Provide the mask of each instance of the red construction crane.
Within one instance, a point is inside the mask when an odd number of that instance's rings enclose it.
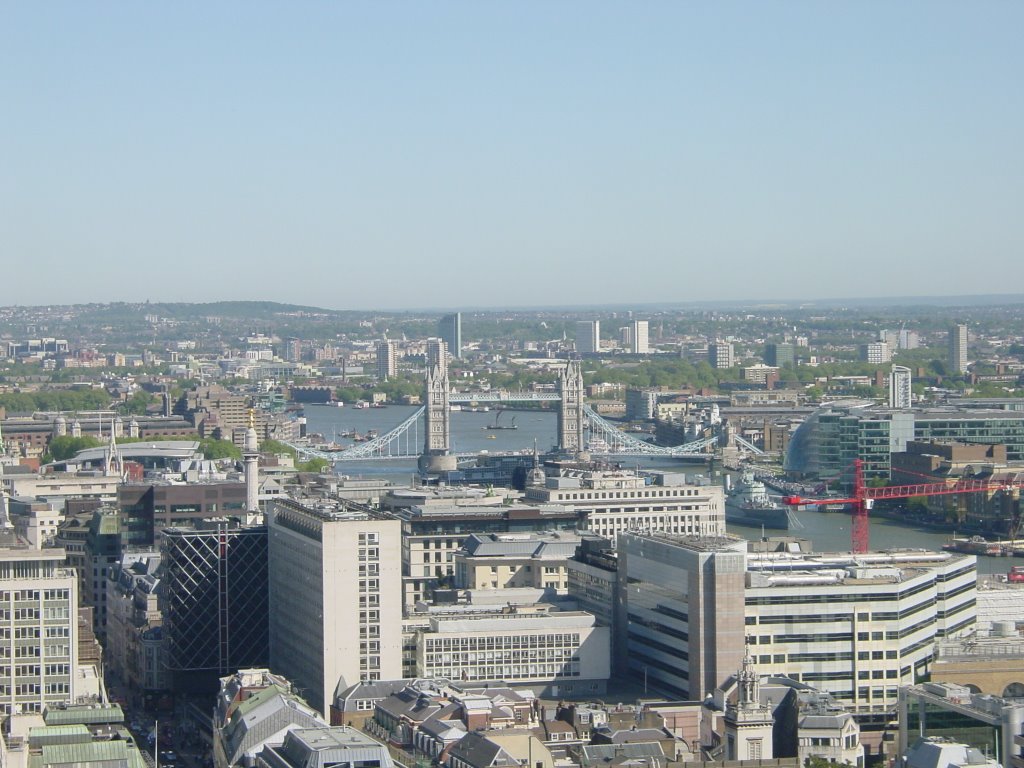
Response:
[[[1021,487],[1020,482],[998,483],[987,480],[978,480],[963,478],[952,484],[941,482],[871,488],[865,486],[861,459],[855,459],[854,464],[854,495],[846,498],[806,498],[798,496],[787,496],[782,499],[784,503],[791,506],[848,504],[853,506],[851,533],[851,545],[853,553],[866,553],[869,549],[869,537],[868,516],[875,500],[908,498],[916,496],[936,496],[1012,489]],[[1015,529],[1021,523],[1017,519],[1011,527]]]

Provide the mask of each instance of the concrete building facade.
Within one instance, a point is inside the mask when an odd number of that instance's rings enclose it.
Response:
[[[712,368],[721,369],[725,369],[733,367],[736,363],[733,344],[730,342],[717,341],[708,345],[708,361]]]
[[[60,549],[35,550],[18,547],[0,547],[0,716],[22,713],[41,713],[46,709],[74,703],[78,692],[76,688],[78,660],[78,585],[74,571],[64,567],[65,552]]]
[[[377,342],[376,351],[376,373],[378,381],[386,381],[394,377],[397,372],[397,355],[394,341],[384,340]]]
[[[931,670],[936,639],[962,636],[973,631],[976,613],[976,557],[916,550],[851,554],[844,553],[788,556],[777,553],[751,553],[748,557],[748,583],[745,593],[747,643],[761,673],[787,676],[829,691],[836,699],[858,711],[879,711],[895,707],[899,687],[920,681]]]
[[[349,685],[362,680],[396,679],[402,677],[401,523],[394,519],[375,519],[343,506],[315,509],[284,499],[273,501],[269,529],[269,552],[270,666],[302,688],[309,703],[324,713],[341,678]]]
[[[893,365],[889,377],[888,406],[893,409],[908,409],[912,407],[912,383],[911,370],[905,366]]]
[[[563,505],[579,511],[579,529],[613,540],[622,532],[645,530],[695,536],[715,536],[725,533],[724,492],[720,486],[691,485],[683,475],[674,473],[657,473],[649,477],[626,471],[589,471],[563,470],[560,474],[547,477],[543,487],[531,486],[526,489],[525,498],[534,503]]]
[[[417,675],[426,678],[441,678],[473,684],[503,681],[511,685],[532,687],[546,696],[581,695],[603,693],[610,673],[610,628],[596,626],[595,617],[583,612],[550,612],[539,606],[471,614],[437,615],[430,618],[428,627],[418,632],[416,637]]]
[[[952,375],[961,375],[967,372],[968,366],[967,350],[968,346],[968,328],[966,324],[955,324],[948,330],[947,355],[948,372]]]
[[[600,320],[594,320],[592,321],[577,321],[576,326],[575,342],[576,344],[576,352],[581,355],[599,353],[601,348],[600,343]]]
[[[619,539],[618,600],[620,617],[616,647],[625,654],[616,659],[633,680],[642,680],[666,694],[697,700],[716,689],[741,666],[744,658],[744,587],[746,571],[746,540],[731,536],[697,538],[674,534],[625,532]]]

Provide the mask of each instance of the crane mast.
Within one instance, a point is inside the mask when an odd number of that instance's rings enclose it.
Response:
[[[928,496],[949,495],[1002,490],[1010,491],[1021,487],[1021,482],[1001,483],[964,478],[951,485],[943,482],[938,482],[869,488],[865,485],[862,459],[855,459],[853,463],[854,486],[853,495],[845,498],[807,498],[799,496],[784,496],[782,502],[791,506],[806,506],[843,504],[852,506],[851,548],[854,553],[864,553],[869,551],[869,512],[876,500],[908,498],[916,496]],[[1011,539],[1015,536],[1020,523],[1018,513],[1011,522]]]

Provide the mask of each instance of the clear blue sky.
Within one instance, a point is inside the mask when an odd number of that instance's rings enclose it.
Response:
[[[266,299],[346,309],[571,304],[1024,292],[1024,3],[1020,2],[465,2],[169,3],[7,2],[0,9],[0,304],[132,300]]]

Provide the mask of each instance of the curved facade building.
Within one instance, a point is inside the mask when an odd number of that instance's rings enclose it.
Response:
[[[845,401],[827,405],[814,412],[793,434],[784,461],[786,473],[801,478],[839,479],[851,484],[853,459],[862,459],[866,479],[890,479],[891,453],[906,451],[906,442],[914,440],[1006,445],[1008,461],[1024,461],[1024,412],[976,408],[944,408],[895,410],[876,406],[866,401]]]

